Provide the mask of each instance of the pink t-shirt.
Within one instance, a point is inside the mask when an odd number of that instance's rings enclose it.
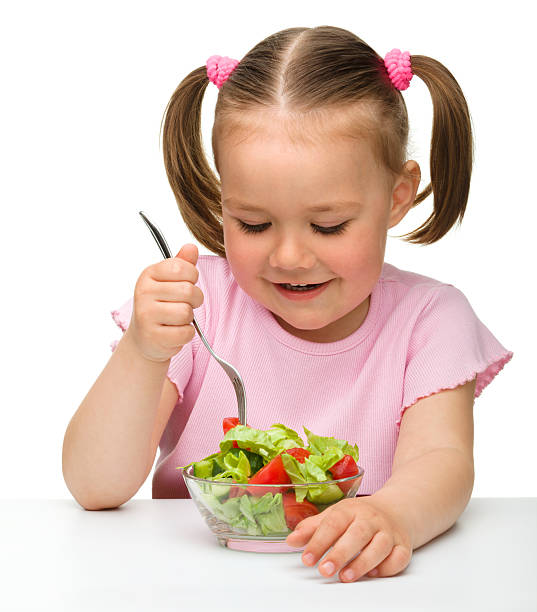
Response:
[[[445,389],[452,389],[476,377],[476,398],[513,356],[478,318],[463,293],[452,285],[384,263],[381,275],[372,292],[368,314],[360,328],[344,339],[328,343],[316,343],[293,336],[278,324],[271,312],[244,292],[236,282],[226,259],[215,255],[200,255],[197,264],[199,278],[197,283],[204,295],[204,304],[195,310],[196,320],[216,354],[233,365],[241,375],[246,389],[248,425],[265,430],[275,423],[281,423],[297,431],[307,444],[304,426],[316,434],[344,439],[359,446],[359,463],[365,471],[359,494],[370,494],[382,487],[390,475],[402,415],[405,409],[420,399]],[[189,498],[179,467],[218,451],[223,434],[222,422],[225,417],[237,416],[237,401],[231,381],[197,335],[171,359],[168,376],[177,388],[179,399],[161,438],[159,455],[153,477],[153,498]],[[113,318],[123,331],[128,327],[132,312],[132,297],[118,310],[111,311]]]

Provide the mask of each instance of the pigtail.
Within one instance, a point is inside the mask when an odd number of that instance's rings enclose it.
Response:
[[[210,250],[220,256],[225,257],[221,212],[220,182],[210,168],[203,149],[201,127],[201,108],[204,92],[209,82],[205,65],[194,70],[179,84],[168,103],[163,116],[164,127],[163,134],[163,149],[164,163],[169,182],[178,205],[182,218],[196,239]]]
[[[425,222],[415,230],[405,235],[405,241],[420,244],[430,244],[436,242],[447,233],[457,220],[462,221],[468,199],[473,161],[473,141],[470,115],[465,98],[459,85],[451,73],[439,62],[426,56],[412,54],[411,59],[412,72],[425,82],[430,92],[433,104],[433,117],[430,156],[430,169],[431,183],[415,198],[414,207],[424,200],[432,191],[434,199],[434,211]]]

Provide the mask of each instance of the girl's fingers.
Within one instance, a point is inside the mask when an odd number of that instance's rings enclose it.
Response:
[[[368,544],[363,547],[359,555],[352,559],[356,551],[343,562],[337,566],[337,570],[341,570],[339,576],[342,582],[351,582],[356,580],[363,576],[373,569],[389,556],[393,549],[393,539],[387,532],[379,531],[374,536]],[[337,553],[335,548],[331,551],[330,556]],[[349,558],[353,560],[348,563]]]
[[[193,318],[193,310],[189,303],[162,302],[159,307],[158,318],[158,322],[162,325],[186,325],[192,322]]]
[[[187,302],[195,307],[199,307],[203,302],[203,294],[200,288],[189,282],[170,282],[162,281],[157,284],[153,295],[156,300],[166,302]]]
[[[356,566],[357,554],[362,561],[357,563],[358,570],[363,565],[371,564],[360,575],[371,569],[389,554],[393,545],[389,538],[379,537],[374,531],[369,524],[361,521],[354,521],[326,555],[319,566],[320,573],[325,576],[330,576],[350,566]]]
[[[379,564],[374,568],[377,572],[374,576],[382,577],[393,576],[399,573],[409,565],[412,555],[412,551],[408,548],[402,545],[395,545],[390,554]]]
[[[198,282],[199,274],[195,265],[188,261],[176,257],[163,260],[145,269],[144,272],[156,281],[189,281],[194,284]]]
[[[309,540],[317,528],[324,517],[322,513],[321,514],[302,520],[295,530],[288,535],[286,539],[287,544],[294,547],[300,547],[305,545]]]
[[[339,570],[360,550],[370,541],[374,534],[374,530],[368,521],[353,521],[354,517],[347,513],[334,511],[328,514],[320,524],[308,543],[302,557],[305,564],[310,566],[316,563],[327,553],[319,567],[320,573],[325,576],[330,576]]]

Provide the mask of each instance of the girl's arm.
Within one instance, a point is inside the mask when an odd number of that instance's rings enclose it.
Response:
[[[455,389],[441,392],[420,400],[406,410],[402,418],[400,432],[392,468],[392,475],[382,488],[371,497],[392,509],[401,523],[405,524],[410,534],[413,550],[426,543],[452,526],[463,511],[470,499],[474,481],[473,440],[473,411],[475,379]]]
[[[474,481],[473,448],[473,411],[475,379],[452,390],[446,390],[422,399],[406,410],[402,418],[399,436],[390,478],[380,490],[367,497],[342,500],[317,515],[304,519],[287,538],[288,545],[299,547],[305,546],[303,560],[306,565],[313,566],[324,556],[319,572],[326,577],[339,571],[341,581],[354,581],[364,575],[391,576],[401,572],[410,562],[412,551],[446,530],[453,525],[469,501]]]
[[[151,471],[161,434],[176,404],[178,397],[175,387],[166,377],[170,360],[158,362],[146,359],[132,343],[127,329],[102,372],[91,388],[67,427],[64,439],[62,461],[64,479],[72,495],[85,509],[92,510],[116,507],[124,503],[136,493]]]

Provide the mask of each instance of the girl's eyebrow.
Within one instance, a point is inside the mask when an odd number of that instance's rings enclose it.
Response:
[[[360,203],[352,201],[335,201],[330,203],[322,203],[310,206],[307,210],[314,212],[323,212],[337,210],[346,210],[360,205]],[[266,212],[261,208],[245,202],[236,201],[235,207],[239,210],[257,212],[255,211]],[[230,202],[233,198],[230,197],[223,200],[223,203]]]

